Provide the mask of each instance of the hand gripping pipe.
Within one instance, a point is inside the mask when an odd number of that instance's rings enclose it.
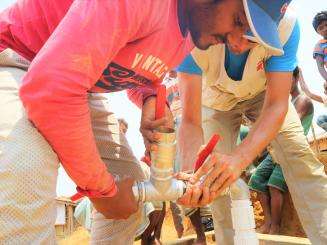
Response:
[[[162,127],[156,130],[160,134],[160,139],[157,145],[158,146],[157,151],[151,153],[151,162],[152,160],[150,179],[149,181],[141,182],[136,183],[133,187],[133,192],[137,200],[142,202],[149,201],[165,201],[176,200],[183,195],[186,189],[186,185],[183,181],[177,180],[172,178],[174,162],[176,151],[176,139],[175,130]],[[232,209],[231,210],[233,226],[235,232],[234,239],[234,245],[258,245],[259,242],[255,232],[255,225],[253,209],[250,201],[248,185],[243,180],[239,179],[231,186],[229,190],[232,203],[231,202]],[[218,135],[214,135],[205,148],[200,153],[195,166],[195,172],[200,167],[214,148],[219,139]],[[156,119],[163,118],[165,111],[166,91],[164,86],[160,86],[157,93],[156,115]]]
[[[141,202],[152,201],[172,201],[176,200],[183,195],[186,189],[186,185],[183,181],[174,179],[173,176],[173,170],[176,151],[176,139],[175,130],[169,128],[161,127],[156,130],[160,136],[160,140],[157,144],[157,152],[151,152],[151,166],[150,181],[138,182],[133,186],[133,192],[137,200]]]
[[[142,202],[149,201],[172,201],[176,200],[184,194],[186,189],[186,185],[184,181],[177,180],[173,178],[173,170],[176,151],[176,137],[175,130],[169,128],[161,127],[156,130],[159,135],[160,140],[157,144],[157,151],[151,153],[151,166],[150,181],[138,182],[133,186],[133,192],[137,200]],[[156,119],[162,118],[165,114],[166,94],[166,90],[164,86],[160,86],[157,91],[156,110]],[[212,151],[219,139],[218,135],[214,135],[205,148],[200,153],[195,165],[195,171],[199,168]]]

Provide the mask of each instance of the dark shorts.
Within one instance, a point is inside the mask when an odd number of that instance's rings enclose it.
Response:
[[[266,158],[260,163],[255,171],[252,175],[249,182],[249,188],[255,191],[262,192],[268,192],[269,190],[269,186],[274,187],[278,189],[283,192],[287,192],[287,186],[280,165],[275,163],[272,159],[270,155],[268,154]]]

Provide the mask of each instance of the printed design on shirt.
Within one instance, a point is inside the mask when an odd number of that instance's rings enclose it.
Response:
[[[167,72],[168,72],[169,68],[161,59],[155,56],[151,55],[146,55],[139,53],[137,53],[132,64],[132,69],[136,68],[141,69],[145,71],[150,72],[155,75],[157,79],[162,80]]]
[[[285,14],[288,8],[288,5],[290,4],[286,3],[281,7],[280,12],[281,14]]]
[[[96,86],[106,90],[113,91],[117,91],[134,88],[134,87],[152,85],[153,81],[135,72],[134,70],[141,70],[152,73],[155,77],[155,81],[161,81],[169,69],[167,65],[159,58],[155,56],[151,55],[145,55],[137,52],[131,65],[131,69],[122,66],[112,61],[104,71],[102,75],[96,84]]]
[[[314,50],[313,57],[315,59],[318,57],[316,56],[321,56],[323,59],[325,65],[327,68],[327,40],[323,39],[324,40],[320,40],[317,45],[316,45]]]
[[[263,70],[264,68],[264,61],[262,60],[258,62],[257,67],[257,71]]]
[[[104,71],[101,77],[96,84],[96,86],[106,90],[113,91],[119,91],[127,89],[130,89],[139,86],[151,85],[151,80],[135,72],[134,71],[121,66],[117,63],[111,62],[108,66]]]

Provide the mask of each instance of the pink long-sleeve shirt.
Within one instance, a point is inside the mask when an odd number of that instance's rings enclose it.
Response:
[[[177,12],[177,0],[20,0],[0,14],[0,51],[6,48],[11,48],[32,62],[20,90],[20,95],[30,119],[54,149],[68,174],[87,196],[113,196],[116,192],[116,186],[112,177],[108,172],[98,153],[92,131],[87,98],[88,92],[108,92],[128,89],[128,94],[131,100],[141,106],[144,97],[152,93],[154,86],[158,85],[167,71],[179,64],[192,48],[192,43],[189,34],[185,38],[180,31]]]

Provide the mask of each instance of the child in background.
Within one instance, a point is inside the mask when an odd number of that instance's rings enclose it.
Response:
[[[300,69],[299,76],[299,81],[301,88],[306,95],[313,100],[314,100],[327,106],[327,82],[324,83],[324,92],[319,94],[315,93],[311,91],[310,90],[306,82],[305,81],[301,70]],[[323,115],[319,115],[317,119],[317,125],[323,129],[327,132],[327,115],[325,114],[321,114]]]
[[[316,14],[316,15],[313,20],[313,26],[317,33],[322,36],[323,40],[322,38],[316,45],[314,51],[313,56],[316,61],[318,69],[321,75],[324,79],[326,82],[327,80],[327,70],[326,72],[327,64],[327,11],[323,11]]]

